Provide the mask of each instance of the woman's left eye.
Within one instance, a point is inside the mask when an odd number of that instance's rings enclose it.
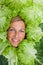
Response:
[[[20,30],[20,32],[24,32],[24,30]]]

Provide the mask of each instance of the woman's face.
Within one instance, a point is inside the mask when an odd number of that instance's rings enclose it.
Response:
[[[20,42],[25,38],[25,25],[23,21],[15,21],[17,22],[12,22],[10,25],[7,35],[8,38],[12,46],[17,47]]]

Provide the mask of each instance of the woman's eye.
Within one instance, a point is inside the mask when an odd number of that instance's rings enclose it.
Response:
[[[16,31],[13,29],[9,29],[9,31]]]
[[[24,30],[20,30],[20,32],[24,32]]]

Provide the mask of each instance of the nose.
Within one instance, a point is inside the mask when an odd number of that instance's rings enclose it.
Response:
[[[19,36],[19,32],[16,31],[15,34],[15,38],[18,38]]]

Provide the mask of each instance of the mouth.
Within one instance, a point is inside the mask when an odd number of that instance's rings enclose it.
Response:
[[[12,39],[13,42],[18,42],[20,41],[16,39]]]
[[[12,46],[17,47],[20,41],[20,40],[12,38],[11,42]]]
[[[12,39],[12,42],[16,44],[18,44],[20,40],[16,39]]]

